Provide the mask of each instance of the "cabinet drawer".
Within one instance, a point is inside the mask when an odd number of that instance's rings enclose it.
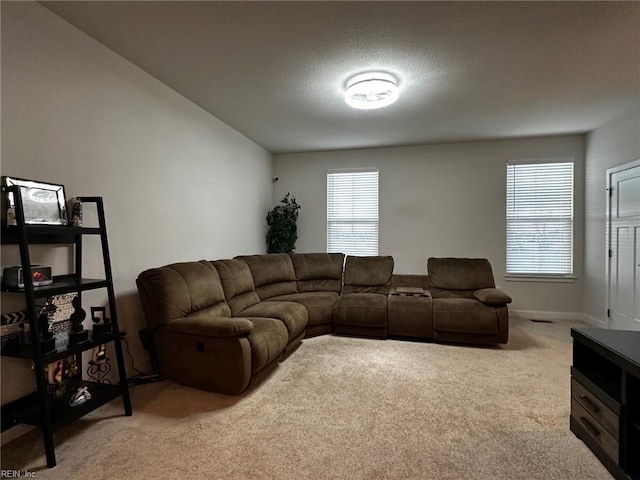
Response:
[[[619,439],[619,416],[601,401],[591,392],[584,386],[574,378],[571,378],[571,386],[572,398],[585,410],[603,427],[616,439]]]
[[[619,443],[595,418],[572,397],[571,406],[571,416],[581,425],[588,436],[603,449],[608,456],[618,465],[619,459]]]

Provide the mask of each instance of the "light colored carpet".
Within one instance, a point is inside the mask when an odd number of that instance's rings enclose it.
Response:
[[[122,417],[121,400],[112,402],[56,434],[58,467],[46,470],[40,431],[30,432],[2,447],[2,468],[36,471],[39,479],[116,479],[143,478],[241,479],[537,479],[580,480],[612,478],[593,455],[569,430],[571,344],[568,321],[542,325],[514,318],[510,343],[500,348],[478,348],[425,343],[326,336],[309,339],[265,381],[240,397],[229,397],[195,390],[167,381],[133,388],[134,416]]]

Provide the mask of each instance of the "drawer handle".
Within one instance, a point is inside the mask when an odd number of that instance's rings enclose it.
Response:
[[[600,409],[599,408],[588,396],[584,395],[580,395],[580,397],[584,404],[592,411],[596,414],[600,413]]]
[[[599,429],[598,431],[585,417],[580,417],[580,421],[587,430],[595,437],[599,437],[600,435]]]

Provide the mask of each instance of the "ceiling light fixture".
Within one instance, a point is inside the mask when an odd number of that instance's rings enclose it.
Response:
[[[345,96],[345,102],[353,108],[366,110],[382,108],[392,104],[399,98],[399,91],[396,78],[389,74],[381,72],[369,72],[354,76],[347,81],[347,90]]]

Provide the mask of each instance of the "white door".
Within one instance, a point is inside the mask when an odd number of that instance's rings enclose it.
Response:
[[[640,162],[637,161],[608,171],[610,198],[609,207],[609,245],[610,249],[609,262],[609,329],[640,330]]]

